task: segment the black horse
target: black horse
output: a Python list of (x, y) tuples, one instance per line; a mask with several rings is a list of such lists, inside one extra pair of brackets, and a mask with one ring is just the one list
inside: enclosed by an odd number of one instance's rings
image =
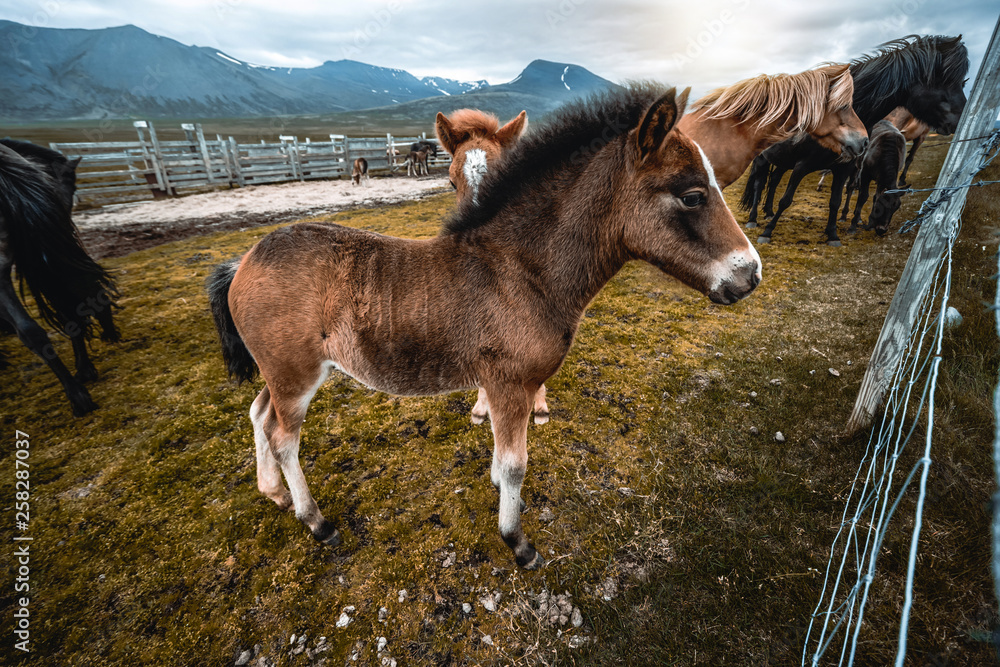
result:
[[(944, 133), (953, 133), (966, 103), (963, 87), (969, 66), (967, 50), (960, 37), (911, 35), (882, 45), (876, 52), (852, 61), (851, 70), (855, 85), (853, 103), (855, 112), (869, 130), (898, 106), (903, 106), (917, 118)], [(748, 227), (756, 227), (756, 209), (766, 182), (768, 190), (764, 213), (772, 217), (758, 238), (758, 243), (768, 243), (778, 220), (791, 203), (798, 185), (807, 174), (823, 169), (830, 169), (833, 176), (830, 195), (830, 211), (825, 232), (830, 246), (840, 246), (835, 223), (845, 184), (857, 167), (852, 163), (839, 163), (835, 154), (821, 147), (810, 138), (795, 137), (770, 147), (753, 161), (740, 206), (750, 212)], [(790, 169), (792, 173), (777, 210), (772, 212), (774, 193), (783, 174)]]
[(421, 140), (411, 144), (410, 148), (410, 152), (418, 152), (428, 148), (431, 155), (436, 158), (438, 153), (438, 145), (434, 142), (427, 140)]
[(867, 230), (874, 229), (877, 235), (882, 236), (887, 232), (893, 215), (900, 208), (902, 192), (894, 192), (899, 186), (898, 176), (906, 155), (906, 138), (889, 120), (878, 121), (870, 133), (868, 147), (862, 159), (859, 171), (848, 186), (841, 218), (845, 221), (853, 190), (858, 189), (858, 198), (848, 233), (856, 233), (861, 219), (861, 211), (868, 198), (872, 181), (876, 182), (876, 190), (868, 223), (863, 228)]
[[(77, 161), (69, 161), (60, 153), (25, 142), (5, 139), (0, 141), (0, 319), (12, 327), (22, 342), (46, 362), (62, 384), (76, 416), (82, 416), (97, 407), (82, 383), (97, 378), (97, 371), (87, 354), (86, 342), (93, 332), (93, 318), (101, 324), (101, 339), (112, 343), (120, 338), (111, 317), (118, 291), (109, 274), (85, 252), (71, 218)], [(71, 339), (76, 360), (76, 377), (71, 374), (56, 354), (47, 334), (29, 315), (13, 286), (12, 270), (16, 266), (22, 299), (26, 286), (34, 298), (43, 321)]]

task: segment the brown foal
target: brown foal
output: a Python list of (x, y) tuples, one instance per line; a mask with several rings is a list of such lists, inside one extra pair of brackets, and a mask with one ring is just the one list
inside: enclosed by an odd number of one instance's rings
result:
[(519, 142), (484, 179), (478, 205), (463, 202), (437, 238), (418, 240), (400, 239), (327, 223), (300, 223), (270, 233), (239, 260), (219, 266), (207, 285), (229, 372), (246, 381), (259, 370), (266, 384), (250, 408), (257, 449), (259, 489), (282, 509), (292, 508), (320, 542), (338, 544), (338, 530), (324, 518), (309, 490), (298, 459), (301, 426), (311, 399), (332, 371), (338, 370), (377, 390), (400, 395), (428, 395), (483, 386), (488, 396), (495, 445), (490, 479), (500, 490), (499, 531), (520, 566), (533, 570), (546, 562), (523, 534), (521, 490), (527, 463), (527, 429), (533, 395), (564, 361), (588, 304), (629, 259), (645, 260), (723, 305), (748, 296), (761, 280), (760, 259), (727, 207), (705, 154), (675, 126), (684, 104), (673, 92), (646, 85), (621, 89), (562, 110), (548, 126)]
[(724, 188), (738, 179), (757, 155), (773, 144), (801, 132), (808, 133), (822, 145), (848, 160), (863, 154), (867, 139), (865, 127), (852, 109), (853, 81), (848, 64), (838, 64), (812, 69), (796, 74), (761, 75), (711, 92), (694, 103), (691, 111), (679, 121), (678, 127), (698, 144), (709, 158), (720, 186)]
[[(491, 165), (495, 164), (502, 154), (513, 146), (527, 127), (526, 110), (500, 128), (498, 119), (492, 114), (472, 109), (459, 109), (448, 118), (439, 112), (436, 119), (436, 133), (441, 144), (453, 159), (450, 169), (450, 181), (456, 192), (459, 204), (467, 201), (478, 203), (478, 190)], [(549, 410), (545, 400), (546, 391), (544, 383), (536, 393), (533, 402), (533, 419), (535, 424), (546, 424), (549, 419)], [(471, 419), (473, 424), (483, 424), (490, 409), (485, 389), (479, 387), (476, 405), (472, 408)]]

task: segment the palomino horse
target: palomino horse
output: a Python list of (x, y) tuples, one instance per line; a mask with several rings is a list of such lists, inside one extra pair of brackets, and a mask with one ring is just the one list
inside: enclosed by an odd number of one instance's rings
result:
[[(488, 172), (489, 166), (497, 162), (501, 155), (515, 144), (526, 128), (527, 118), (525, 110), (501, 128), (497, 116), (474, 109), (456, 110), (449, 118), (438, 112), (436, 120), (436, 133), (442, 145), (453, 158), (450, 174), (451, 185), (455, 188), (459, 204), (468, 201), (478, 203), (477, 195), (481, 182)], [(546, 390), (543, 383), (533, 400), (533, 419), (536, 424), (546, 424), (549, 419), (549, 410), (545, 400)], [(483, 424), (489, 410), (488, 398), (485, 389), (479, 388), (476, 402), (471, 413), (472, 424)]]
[[(75, 416), (81, 416), (97, 408), (83, 383), (97, 378), (97, 370), (87, 354), (86, 340), (93, 332), (92, 320), (96, 318), (101, 325), (101, 338), (112, 343), (120, 338), (113, 322), (112, 310), (117, 292), (113, 281), (106, 271), (87, 254), (81, 243), (71, 217), (77, 161), (68, 161), (61, 153), (25, 142), (4, 139), (0, 144), (0, 317), (13, 327), (21, 341), (47, 364), (62, 384)], [(42, 318), (48, 324), (70, 338), (74, 350), (76, 375), (72, 375), (56, 354), (46, 333), (31, 317), (17, 296), (11, 277), (15, 266), (21, 279), (33, 296)]]
[(499, 531), (520, 566), (533, 570), (546, 562), (523, 534), (521, 488), (527, 464), (527, 426), (534, 392), (563, 364), (587, 305), (628, 260), (643, 259), (723, 305), (749, 296), (761, 278), (760, 260), (724, 202), (710, 164), (697, 145), (674, 127), (685, 103), (669, 91), (646, 85), (619, 89), (558, 111), (547, 127), (518, 143), (482, 183), (478, 204), (462, 203), (437, 237), (419, 240), (401, 239), (327, 223), (302, 223), (271, 232), (241, 259), (218, 266), (207, 286), (229, 372), (244, 381), (259, 372), (267, 383), (249, 410), (255, 433), (259, 490), (283, 509), (293, 508), (319, 542), (338, 544), (338, 530), (324, 518), (311, 495), (298, 460), (301, 426), (311, 398), (335, 368), (374, 389), (401, 395), (428, 395), (483, 386), (489, 397), (495, 446), (490, 480), (500, 489)]
[(480, 187), (487, 173), (488, 165), (496, 161), (503, 152), (510, 149), (518, 140), (526, 128), (527, 115), (525, 110), (501, 128), (495, 116), (473, 109), (459, 109), (449, 117), (439, 112), (436, 117), (435, 128), (440, 143), (453, 158), (449, 170), (451, 185), (456, 189), (459, 202), (468, 201), (473, 204), (478, 204)]
[(898, 107), (884, 118), (891, 122), (902, 134), (905, 140), (913, 142), (906, 156), (904, 166), (898, 180), (898, 187), (904, 189), (910, 187), (906, 182), (907, 173), (917, 151), (930, 133), (931, 127), (925, 123), (919, 120), (903, 107)]
[(888, 230), (892, 217), (901, 205), (901, 192), (897, 191), (899, 186), (897, 176), (904, 161), (906, 152), (906, 140), (903, 134), (890, 120), (885, 119), (877, 123), (872, 129), (870, 142), (861, 162), (858, 174), (850, 182), (847, 188), (841, 220), (845, 220), (854, 188), (858, 190), (858, 198), (848, 233), (856, 233), (861, 219), (861, 210), (868, 198), (871, 182), (875, 180), (876, 190), (868, 223), (863, 229), (874, 229), (878, 236), (883, 236)]
[(795, 74), (761, 75), (712, 91), (694, 103), (693, 109), (679, 121), (679, 128), (701, 146), (715, 169), (717, 179), (722, 189), (736, 181), (757, 155), (773, 144), (800, 133), (807, 133), (821, 145), (848, 160), (861, 155), (868, 139), (865, 127), (852, 108), (854, 85), (848, 64), (825, 66)]
[[(882, 45), (877, 51), (852, 61), (850, 66), (855, 86), (853, 107), (867, 128), (871, 128), (897, 107), (903, 106), (918, 119), (946, 133), (954, 132), (966, 102), (963, 88), (969, 65), (967, 50), (960, 37), (911, 35)], [(791, 204), (798, 185), (807, 174), (829, 168), (832, 174), (828, 222), (825, 232), (829, 246), (840, 246), (836, 223), (845, 183), (854, 170), (853, 164), (840, 162), (839, 157), (809, 138), (796, 137), (772, 146), (754, 160), (740, 206), (750, 212), (747, 227), (756, 227), (757, 207), (766, 184), (768, 189), (764, 210), (771, 218), (758, 238), (758, 243), (770, 242), (773, 231), (781, 215)], [(793, 170), (776, 212), (771, 212), (774, 194), (782, 175), (789, 169)]]
[(354, 185), (358, 185), (363, 182), (367, 186), (370, 180), (368, 170), (368, 161), (363, 157), (359, 157), (353, 161), (351, 178)]

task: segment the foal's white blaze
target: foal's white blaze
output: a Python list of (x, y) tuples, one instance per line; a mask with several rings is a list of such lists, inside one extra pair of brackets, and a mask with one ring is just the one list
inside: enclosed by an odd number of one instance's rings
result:
[[(755, 262), (757, 267), (756, 274), (758, 281), (762, 279), (762, 264), (759, 254), (743, 233), (743, 235), (747, 242), (747, 247), (742, 250), (734, 251), (726, 259), (717, 261), (712, 265), (711, 272), (712, 280), (709, 291), (715, 291), (725, 282), (731, 279), (735, 272), (750, 265)], [(714, 173), (714, 169), (707, 156), (698, 144), (694, 142), (698, 149), (709, 178), (710, 187), (714, 188), (721, 199), (722, 193)]]
[(465, 152), (465, 161), (463, 167), (463, 172), (466, 182), (472, 193), (472, 200), (473, 204), (478, 205), (478, 194), (479, 188), (487, 172), (487, 163), (485, 150), (481, 149), (470, 149)]

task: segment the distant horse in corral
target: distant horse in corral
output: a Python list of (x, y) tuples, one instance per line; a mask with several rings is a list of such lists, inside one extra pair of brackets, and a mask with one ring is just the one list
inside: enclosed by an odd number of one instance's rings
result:
[(366, 186), (370, 183), (368, 161), (363, 157), (359, 157), (353, 161), (351, 178), (354, 185), (359, 185), (363, 182)]
[[(0, 144), (0, 318), (12, 326), (20, 339), (30, 350), (43, 359), (60, 381), (76, 416), (82, 416), (97, 407), (82, 383), (96, 379), (97, 371), (87, 353), (86, 340), (92, 332), (92, 317), (101, 323), (101, 340), (112, 342), (120, 339), (111, 317), (117, 291), (110, 275), (85, 252), (71, 218), (72, 203), (75, 190), (75, 168), (78, 161), (68, 161), (61, 153), (28, 143), (5, 139)], [(31, 317), (18, 297), (12, 282), (12, 270), (16, 266), (23, 295), (26, 284), (45, 322), (70, 338), (75, 355), (76, 377), (71, 374), (56, 354), (46, 333)]]
[(436, 117), (435, 127), (437, 136), (442, 146), (452, 157), (449, 173), (451, 185), (455, 188), (460, 202), (468, 201), (477, 205), (480, 186), (487, 174), (489, 165), (495, 162), (503, 152), (514, 146), (526, 128), (528, 116), (524, 110), (501, 128), (496, 116), (478, 110), (460, 109), (447, 116), (439, 112)]
[(410, 149), (411, 152), (420, 151), (428, 148), (432, 157), (437, 157), (438, 150), (438, 146), (435, 142), (426, 140), (421, 140), (411, 144)]
[[(525, 110), (501, 128), (497, 117), (489, 113), (472, 109), (456, 110), (449, 118), (439, 112), (436, 119), (436, 133), (443, 147), (453, 158), (450, 170), (450, 181), (457, 194), (458, 203), (470, 202), (477, 205), (479, 188), (490, 167), (498, 161), (503, 153), (513, 147), (527, 127), (527, 116)], [(549, 410), (545, 400), (546, 391), (544, 383), (536, 393), (533, 403), (533, 419), (536, 424), (548, 423)], [(473, 424), (482, 424), (490, 410), (486, 390), (480, 387), (476, 403), (472, 409), (471, 420)]]
[[(969, 65), (967, 50), (960, 37), (910, 35), (884, 44), (872, 54), (854, 60), (850, 65), (855, 87), (853, 107), (868, 129), (901, 105), (921, 121), (946, 133), (954, 132), (966, 102), (963, 88)], [(766, 183), (768, 192), (764, 210), (771, 218), (758, 238), (758, 243), (770, 242), (774, 228), (781, 215), (791, 204), (798, 185), (807, 174), (829, 168), (833, 177), (831, 187), (828, 222), (825, 231), (829, 246), (840, 246), (836, 223), (845, 183), (855, 168), (812, 140), (795, 137), (771, 147), (756, 158), (752, 164), (741, 206), (750, 212), (747, 227), (756, 227), (756, 210)], [(775, 191), (782, 176), (788, 169), (792, 170), (785, 192), (773, 214), (771, 208)]]
[(729, 211), (701, 149), (674, 126), (685, 102), (648, 85), (624, 88), (563, 108), (545, 128), (518, 143), (482, 182), (477, 203), (463, 202), (437, 237), (419, 240), (401, 239), (327, 223), (302, 223), (271, 232), (239, 260), (218, 266), (207, 287), (229, 372), (244, 381), (259, 372), (267, 383), (249, 410), (255, 433), (259, 489), (282, 509), (293, 509), (319, 542), (338, 544), (338, 530), (324, 518), (308, 488), (298, 458), (301, 425), (312, 397), (335, 368), (377, 390), (404, 395), (428, 395), (483, 386), (489, 397), (495, 446), (490, 480), (500, 489), (499, 530), (519, 566), (534, 570), (546, 562), (523, 534), (521, 488), (527, 464), (527, 428), (534, 392), (564, 363), (587, 305), (628, 260), (643, 259), (723, 305), (748, 297), (761, 279), (760, 259)]
[(407, 175), (417, 176), (429, 174), (427, 159), (430, 152), (430, 148), (426, 147), (420, 150), (410, 152), (405, 163), (407, 167)]
[(931, 131), (931, 127), (925, 123), (917, 119), (903, 107), (898, 107), (884, 118), (890, 121), (902, 134), (906, 141), (912, 141), (911, 146), (906, 156), (905, 163), (898, 180), (899, 188), (904, 189), (910, 187), (906, 182), (907, 173), (917, 151)]
[(906, 143), (904, 135), (888, 120), (881, 120), (873, 127), (870, 137), (870, 142), (861, 162), (858, 174), (848, 185), (841, 220), (845, 219), (854, 188), (858, 190), (858, 198), (848, 233), (856, 233), (861, 219), (861, 211), (868, 198), (871, 182), (876, 181), (876, 191), (868, 224), (863, 227), (867, 230), (874, 229), (878, 236), (882, 236), (888, 231), (892, 217), (901, 205), (901, 192), (890, 192), (899, 188), (897, 176), (905, 159)]
[(854, 85), (848, 64), (823, 66), (796, 74), (760, 75), (711, 92), (694, 103), (692, 109), (677, 125), (702, 148), (713, 167), (720, 187), (724, 188), (737, 180), (757, 155), (773, 144), (801, 133), (807, 133), (821, 145), (846, 159), (853, 159), (863, 152), (867, 139), (865, 127), (852, 108)]

